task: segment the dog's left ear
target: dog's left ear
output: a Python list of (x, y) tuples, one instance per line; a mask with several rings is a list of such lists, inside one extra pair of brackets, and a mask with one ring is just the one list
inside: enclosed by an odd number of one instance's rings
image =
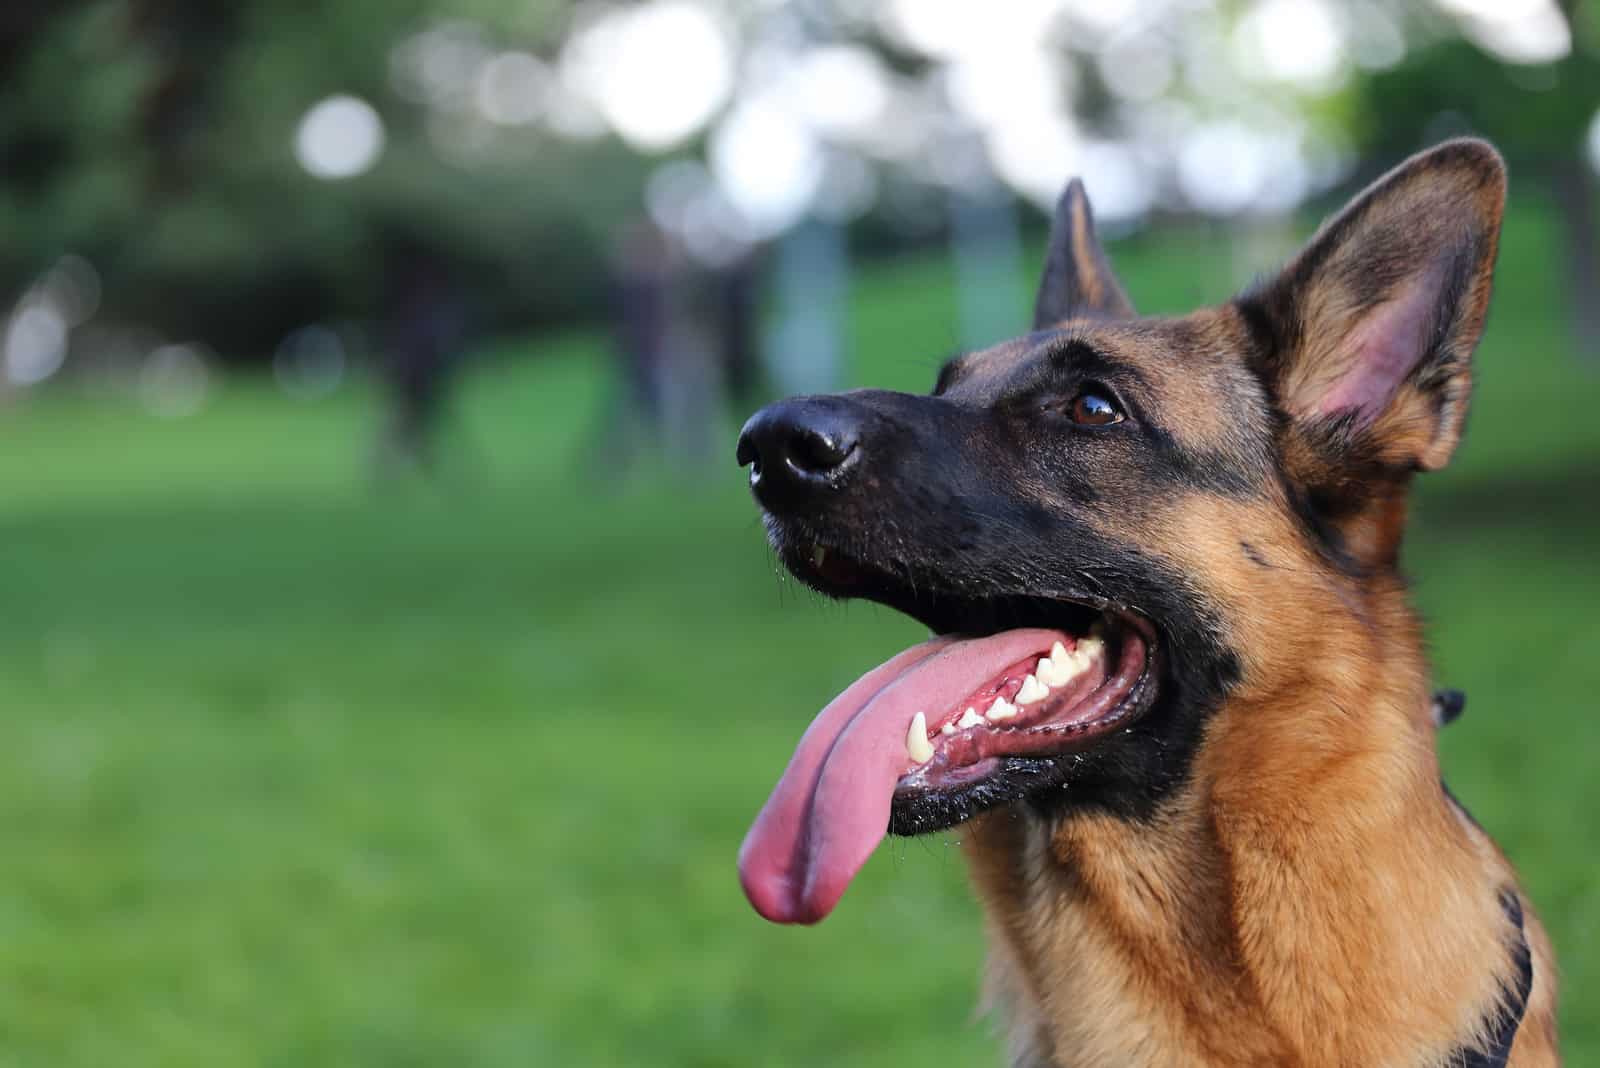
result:
[(1095, 233), (1092, 212), (1081, 180), (1073, 178), (1057, 203), (1050, 236), (1045, 268), (1035, 302), (1034, 330), (1044, 329), (1073, 318), (1126, 319), (1135, 317), (1133, 305), (1115, 276)]
[(1278, 407), (1287, 415), (1292, 439), (1285, 452), (1314, 495), (1331, 479), (1350, 491), (1387, 473), (1397, 478), (1445, 465), (1461, 435), (1471, 384), (1470, 358), (1484, 326), (1506, 189), (1505, 165), (1492, 147), (1479, 140), (1456, 140), (1417, 155), (1377, 181), (1323, 227), (1280, 275), (1234, 302), (1254, 338), (1253, 362)]

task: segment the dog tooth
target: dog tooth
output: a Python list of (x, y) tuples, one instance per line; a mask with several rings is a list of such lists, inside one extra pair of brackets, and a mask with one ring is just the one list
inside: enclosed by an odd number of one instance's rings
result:
[(966, 729), (985, 723), (984, 717), (978, 715), (974, 708), (969, 707), (964, 712), (957, 724), (958, 729)]
[(1068, 660), (1070, 655), (1063, 645), (1060, 641), (1056, 641), (1052, 646), (1049, 657), (1052, 661), (1058, 665)]
[(946, 735), (952, 735), (956, 733), (956, 725), (952, 722), (946, 722), (940, 729), (941, 734)]
[(1051, 657), (1049, 673), (1041, 672), (1039, 676), (1042, 682), (1051, 687), (1064, 686), (1082, 673), (1087, 664), (1076, 651), (1070, 652), (1064, 651), (1060, 657)]
[(814, 547), (811, 556), (811, 560), (813, 567), (820, 568), (823, 564), (826, 557), (826, 549), (820, 545)]
[(1078, 644), (1077, 652), (1085, 665), (1090, 661), (1103, 655), (1106, 646), (1102, 638), (1092, 636), (1085, 639)]
[(1012, 718), (1017, 715), (1017, 707), (1002, 697), (998, 697), (985, 714), (986, 718), (992, 722)]
[(1025, 705), (1037, 702), (1049, 696), (1050, 691), (1048, 686), (1044, 684), (1034, 674), (1026, 676), (1021, 687), (1015, 697), (1015, 704), (1020, 705)]
[(925, 763), (932, 758), (934, 751), (931, 743), (928, 738), (925, 715), (919, 711), (914, 716), (908, 729), (906, 744), (908, 754), (913, 761), (919, 764)]
[(1046, 688), (1060, 684), (1056, 681), (1060, 675), (1059, 662), (1049, 657), (1039, 659), (1033, 674)]

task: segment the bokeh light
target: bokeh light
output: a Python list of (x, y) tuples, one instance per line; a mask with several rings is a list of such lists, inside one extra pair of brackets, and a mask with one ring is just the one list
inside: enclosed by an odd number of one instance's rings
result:
[(481, 67), (477, 81), (477, 104), (484, 117), (493, 123), (510, 126), (525, 125), (536, 121), (545, 111), (554, 76), (547, 65), (529, 53), (517, 51), (508, 51), (495, 56)]
[(1241, 67), (1274, 80), (1324, 90), (1336, 85), (1344, 66), (1343, 33), (1334, 12), (1324, 0), (1262, 0), (1245, 15), (1235, 32), (1235, 42)]
[(384, 126), (376, 110), (364, 100), (351, 95), (335, 95), (322, 100), (306, 112), (295, 134), (295, 154), (301, 166), (314, 177), (334, 180), (351, 178), (366, 172), (376, 163), (384, 145)]
[(43, 381), (55, 373), (62, 365), (67, 351), (68, 327), (65, 319), (57, 308), (47, 301), (25, 300), (11, 316), (4, 335), (4, 365), (6, 377), (13, 383), (26, 386)]
[(565, 45), (563, 73), (625, 141), (645, 151), (661, 151), (678, 144), (699, 131), (726, 100), (733, 86), (733, 47), (731, 27), (708, 6), (686, 0), (659, 0), (642, 6), (608, 11), (577, 32)]
[(1597, 110), (1589, 125), (1585, 141), (1586, 156), (1592, 169), (1596, 175), (1600, 175), (1600, 110)]
[(1524, 64), (1543, 64), (1559, 60), (1571, 52), (1572, 40), (1567, 21), (1553, 0), (1435, 0), (1439, 7), (1460, 17), (1465, 34), (1483, 48), (1508, 62)]
[(718, 125), (710, 137), (709, 160), (712, 172), (735, 208), (743, 215), (755, 235), (774, 235), (802, 217), (822, 181), (824, 161), (819, 145), (809, 130), (773, 104), (757, 100), (739, 103)]

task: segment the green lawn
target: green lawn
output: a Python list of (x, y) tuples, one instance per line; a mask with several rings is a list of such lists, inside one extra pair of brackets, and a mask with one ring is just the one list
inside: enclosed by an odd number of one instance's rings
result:
[[(917, 636), (916, 627), (874, 608), (826, 606), (777, 577), (732, 458), (710, 478), (621, 472), (593, 446), (604, 397), (593, 336), (534, 343), (541, 358), (489, 366), (466, 384), (456, 443), (475, 457), (473, 479), (376, 494), (363, 476), (375, 411), (360, 390), (293, 404), (260, 382), (230, 382), (201, 415), (171, 423), (144, 416), (123, 400), (59, 392), (0, 411), (0, 687), (6, 711), (0, 768), (6, 878), (0, 881), (0, 1066), (996, 1064), (998, 1049), (972, 1008), (982, 945), (958, 856), (946, 839), (890, 843), (823, 926), (801, 931), (765, 925), (743, 902), (732, 867), (738, 843), (814, 710), (867, 664)], [(1600, 368), (1573, 360), (1559, 312), (1548, 219), (1528, 207), (1511, 218), (1472, 426), (1459, 462), (1422, 491), (1408, 560), (1433, 628), (1440, 680), (1472, 695), (1467, 717), (1444, 740), (1450, 783), (1518, 863), (1556, 939), (1566, 980), (1565, 1038), (1570, 1064), (1600, 1063), (1600, 868), (1597, 566)], [(955, 342), (949, 279), (942, 265), (919, 261), (881, 267), (863, 282), (853, 322), (856, 380), (923, 389)], [(1224, 298), (1238, 269), (1213, 239), (1197, 234), (1117, 249), (1131, 289), (1152, 311)]]

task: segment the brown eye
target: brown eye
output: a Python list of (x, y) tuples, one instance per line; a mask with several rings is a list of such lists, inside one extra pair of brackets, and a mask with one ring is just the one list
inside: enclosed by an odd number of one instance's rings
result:
[(1119, 407), (1104, 394), (1093, 390), (1086, 390), (1078, 395), (1073, 401), (1071, 409), (1071, 418), (1076, 424), (1088, 426), (1102, 426), (1114, 424), (1122, 421), (1124, 417)]

